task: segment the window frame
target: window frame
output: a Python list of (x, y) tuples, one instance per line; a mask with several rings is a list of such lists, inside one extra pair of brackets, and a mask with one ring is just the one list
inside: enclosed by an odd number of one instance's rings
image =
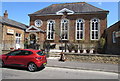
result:
[[(94, 18), (90, 20), (90, 40), (94, 40), (99, 40), (100, 38), (100, 19), (96, 18)], [(96, 19), (98, 23), (98, 29), (99, 30), (95, 30), (95, 26), (94, 25), (94, 30), (92, 30), (92, 25), (94, 19)], [(98, 33), (98, 38), (96, 39), (95, 33), (97, 31)], [(95, 38), (93, 39), (92, 36), (92, 31), (94, 32), (94, 36)], [(95, 21), (94, 24), (96, 23)]]
[[(76, 31), (75, 35), (75, 39), (78, 40), (83, 40), (85, 39), (85, 20), (81, 18), (80, 18), (76, 20), (76, 30), (74, 31)], [(77, 32), (81, 33), (82, 32), (83, 32), (83, 38), (81, 39), (79, 36), (79, 39), (77, 37)], [(77, 30), (77, 27), (78, 23), (79, 23), (79, 25), (82, 23), (83, 23), (83, 29), (82, 31), (80, 26), (79, 27), (81, 29)], [(78, 22), (78, 20), (83, 20), (81, 21), (83, 22)]]
[(115, 37), (116, 33), (114, 30), (112, 33), (112, 43), (116, 43), (116, 35)]
[[(65, 18), (65, 19), (63, 19), (61, 20), (61, 30), (60, 30), (60, 37), (61, 37), (61, 40), (69, 40), (69, 20)], [(63, 26), (63, 22), (64, 20), (67, 20), (68, 23), (67, 24), (68, 24), (67, 26), (67, 29), (66, 32), (67, 32), (67, 39), (65, 39), (65, 36), (64, 36), (64, 39), (61, 36), (62, 36), (62, 32), (63, 30), (62, 29), (63, 27), (62, 26)], [(65, 26), (64, 26), (64, 32), (66, 28), (65, 28)], [(65, 25), (65, 24), (64, 24)]]
[[(41, 19), (36, 19), (34, 22), (34, 26), (39, 27), (41, 27), (43, 23)], [(40, 24), (38, 26), (38, 21)]]
[(52, 40), (56, 39), (55, 38), (55, 31), (53, 31), (53, 39), (50, 37), (50, 39), (48, 37), (49, 32), (51, 32), (52, 34), (52, 30), (49, 30), (49, 25), (50, 21), (53, 21), (53, 30), (55, 29), (55, 20), (51, 20), (53, 19), (47, 21), (47, 40)]
[[(21, 33), (15, 33), (15, 42), (17, 44), (21, 44), (22, 33), (21, 35)], [(18, 34), (18, 36), (16, 36), (16, 34)]]

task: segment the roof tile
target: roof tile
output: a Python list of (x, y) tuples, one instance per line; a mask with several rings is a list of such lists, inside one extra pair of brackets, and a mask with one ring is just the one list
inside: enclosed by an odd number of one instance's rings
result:
[(0, 22), (6, 24), (11, 25), (17, 27), (21, 29), (26, 29), (28, 26), (19, 22), (6, 18), (0, 16)]
[(85, 13), (98, 12), (104, 12), (102, 11), (108, 12), (108, 11), (98, 8), (85, 2), (80, 2), (76, 3), (70, 3), (58, 4), (54, 4), (40, 10), (31, 14), (28, 15), (44, 15), (53, 14), (57, 14), (55, 13), (63, 9), (64, 8), (66, 8), (75, 12), (76, 13)]

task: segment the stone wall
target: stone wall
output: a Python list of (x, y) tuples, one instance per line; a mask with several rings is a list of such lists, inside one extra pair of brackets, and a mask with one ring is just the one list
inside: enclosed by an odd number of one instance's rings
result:
[(66, 60), (73, 61), (87, 62), (100, 63), (105, 63), (114, 64), (118, 64), (120, 61), (119, 57), (117, 56), (119, 55), (112, 55), (98, 54), (75, 54), (69, 53), (65, 53)]

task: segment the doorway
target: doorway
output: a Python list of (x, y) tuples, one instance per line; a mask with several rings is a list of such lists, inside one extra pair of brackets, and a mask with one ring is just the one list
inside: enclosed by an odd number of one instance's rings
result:
[(36, 35), (35, 34), (31, 34), (30, 37), (30, 44), (36, 44)]

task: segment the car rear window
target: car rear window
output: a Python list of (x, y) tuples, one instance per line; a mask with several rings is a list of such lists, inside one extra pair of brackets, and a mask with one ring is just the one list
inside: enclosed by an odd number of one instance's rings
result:
[(36, 53), (41, 56), (46, 55), (42, 52), (44, 51), (40, 51)]

